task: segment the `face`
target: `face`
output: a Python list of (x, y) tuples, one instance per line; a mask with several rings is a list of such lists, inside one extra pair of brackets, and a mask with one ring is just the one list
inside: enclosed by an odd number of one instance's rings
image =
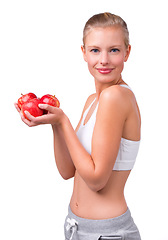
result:
[(118, 82), (121, 77), (121, 73), (123, 69), (124, 65), (128, 58), (130, 51), (130, 46), (126, 49), (124, 41), (124, 35), (122, 29), (118, 27), (110, 27), (106, 28), (94, 28), (90, 31), (86, 37), (85, 42), (85, 47), (81, 47), (83, 52), (84, 60), (87, 62), (89, 71), (93, 76), (96, 82), (103, 83), (114, 84)]

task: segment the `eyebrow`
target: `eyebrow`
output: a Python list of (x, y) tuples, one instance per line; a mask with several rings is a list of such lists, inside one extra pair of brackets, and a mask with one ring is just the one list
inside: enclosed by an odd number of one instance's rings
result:
[[(121, 47), (121, 45), (114, 45), (112, 46), (108, 47), (110, 48), (114, 48)], [(99, 48), (99, 46), (94, 45), (92, 46), (88, 46), (88, 48)]]

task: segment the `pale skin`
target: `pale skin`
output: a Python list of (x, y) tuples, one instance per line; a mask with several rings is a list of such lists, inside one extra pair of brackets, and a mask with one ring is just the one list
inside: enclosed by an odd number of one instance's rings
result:
[[(126, 83), (122, 79), (121, 74), (125, 63), (129, 57), (131, 46), (126, 47), (124, 41), (124, 37), (122, 29), (118, 27), (109, 27), (107, 28), (93, 28), (87, 35), (85, 41), (85, 46), (81, 47), (84, 59), (87, 63), (90, 72), (94, 78), (96, 93), (88, 97), (80, 120), (76, 130), (73, 129), (69, 119), (65, 114), (62, 109), (53, 107), (46, 104), (40, 104), (40, 108), (48, 110), (49, 114), (39, 117), (33, 117), (27, 111), (26, 115), (30, 120), (26, 120), (15, 103), (15, 105), (21, 116), (22, 121), (29, 126), (35, 126), (41, 124), (51, 124), (54, 136), (54, 146), (55, 158), (58, 170), (64, 179), (68, 179), (74, 177), (74, 188), (70, 203), (71, 209), (78, 216), (91, 219), (101, 219), (112, 218), (121, 215), (128, 209), (124, 195), (124, 186), (131, 171), (113, 171), (113, 167), (116, 159), (121, 139), (121, 137), (134, 141), (140, 140), (140, 131), (141, 123), (139, 109), (134, 95), (131, 90), (119, 86)], [(98, 104), (96, 119), (92, 140), (92, 150), (91, 155), (86, 151), (78, 139), (76, 132), (79, 128), (84, 111), (88, 108), (94, 99), (96, 99), (89, 111), (84, 122), (85, 125), (89, 120), (97, 104)]]

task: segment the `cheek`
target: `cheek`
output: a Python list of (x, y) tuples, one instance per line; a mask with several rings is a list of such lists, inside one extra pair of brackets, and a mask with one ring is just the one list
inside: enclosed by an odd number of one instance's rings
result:
[(96, 56), (93, 57), (89, 56), (91, 57), (87, 58), (87, 61), (88, 69), (91, 74), (92, 75), (96, 73), (94, 73), (95, 69), (96, 64), (97, 66), (97, 62), (98, 60), (94, 57)]
[(116, 57), (112, 59), (113, 64), (117, 67), (121, 67), (119, 66), (123, 67), (124, 63), (124, 56), (118, 55), (120, 56), (116, 56)]
[(94, 76), (95, 74), (95, 67), (97, 63), (97, 59), (96, 61), (95, 56), (94, 58), (90, 57), (86, 59), (88, 60), (87, 61), (88, 69), (91, 75)]
[(90, 56), (88, 57), (87, 58), (87, 62), (89, 66), (93, 66), (97, 63), (97, 59), (94, 55), (94, 57)]
[(88, 63), (87, 62), (88, 66), (88, 69), (91, 75), (94, 76), (95, 75), (95, 71), (93, 65), (92, 65)]

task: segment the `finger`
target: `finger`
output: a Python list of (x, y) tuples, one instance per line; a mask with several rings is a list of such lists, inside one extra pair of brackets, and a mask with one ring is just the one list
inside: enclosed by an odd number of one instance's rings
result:
[[(29, 111), (24, 111), (25, 116), (26, 114), (26, 119), (25, 117), (24, 122), (25, 122), (30, 126), (36, 126), (41, 124), (45, 124), (48, 123), (46, 115), (39, 116), (35, 117), (28, 112)], [(28, 121), (27, 119), (28, 117)]]
[(33, 126), (32, 122), (25, 117), (22, 112), (23, 111), (20, 111), (20, 115), (21, 119), (24, 123), (30, 127)]
[(20, 113), (20, 108), (19, 108), (17, 103), (14, 103), (14, 105), (17, 111)]
[(27, 125), (30, 127), (33, 127), (38, 125), (41, 123), (36, 119), (39, 117), (35, 117), (28, 112), (29, 111), (24, 111), (24, 114), (27, 116), (25, 117), (22, 112), (20, 113), (22, 121)]
[(38, 105), (39, 107), (40, 108), (44, 110), (46, 110), (51, 113), (55, 113), (55, 108), (57, 108), (47, 104), (40, 104)]
[[(24, 111), (24, 113), (28, 119), (30, 121), (34, 122), (36, 118), (27, 111)], [(25, 119), (26, 119), (26, 118), (25, 117)]]

